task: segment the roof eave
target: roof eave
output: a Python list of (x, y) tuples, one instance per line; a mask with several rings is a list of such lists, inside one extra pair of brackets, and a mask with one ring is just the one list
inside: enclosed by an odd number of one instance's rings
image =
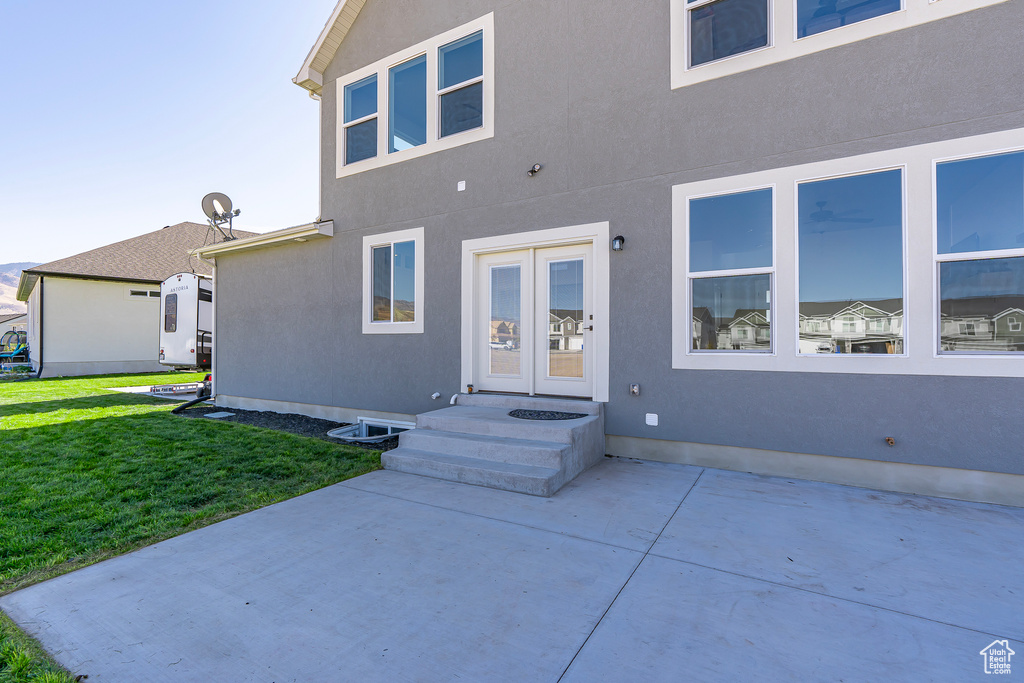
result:
[(16, 300), (26, 302), (29, 298), (39, 278), (39, 274), (24, 270), (21, 274), (19, 281), (19, 285), (16, 294)]
[(279, 246), (286, 243), (297, 242), (301, 243), (318, 239), (333, 237), (334, 233), (333, 221), (329, 220), (279, 230), (247, 238), (229, 241), (198, 249), (195, 253), (202, 258), (209, 258), (228, 253)]
[(366, 0), (339, 0), (331, 16), (325, 25), (316, 42), (308, 54), (297, 76), (292, 81), (315, 95), (321, 94), (323, 84), (324, 72), (332, 60), (364, 4)]

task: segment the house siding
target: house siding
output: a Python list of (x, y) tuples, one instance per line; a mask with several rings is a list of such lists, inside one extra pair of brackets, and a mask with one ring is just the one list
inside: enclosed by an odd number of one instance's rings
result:
[[(436, 390), (447, 396), (460, 390), (461, 242), (469, 239), (603, 221), (628, 239), (625, 250), (611, 255), (610, 399), (606, 408), (606, 431), (610, 435), (1024, 474), (1019, 448), (1024, 429), (1014, 410), (1024, 380), (1012, 378), (685, 370), (672, 368), (672, 189), (674, 185), (1024, 127), (1023, 43), (1024, 2), (1016, 0), (728, 77), (671, 90), (668, 1), (519, 1), (496, 7), (481, 0), (445, 0), (423, 6), (368, 0), (325, 75), (322, 106), (322, 218), (335, 221), (332, 240), (218, 257), (218, 392), (234, 396), (412, 414), (441, 407), (428, 397)], [(336, 78), (493, 10), (495, 14), (495, 137), (336, 180)], [(362, 335), (362, 236), (424, 226), (425, 280), (422, 335)], [(645, 426), (645, 413), (659, 413), (659, 427)], [(525, 173), (536, 162), (544, 169), (532, 178)], [(642, 386), (639, 398), (628, 395), (632, 382)]]
[[(129, 288), (152, 290), (159, 287), (149, 285), (44, 276), (43, 377), (69, 376), (126, 372), (162, 372), (168, 369), (158, 363), (159, 298), (131, 300), (125, 296)], [(29, 340), (33, 365), (38, 366), (38, 323), (33, 321)], [(30, 319), (37, 320), (39, 312), (37, 288), (29, 298)]]

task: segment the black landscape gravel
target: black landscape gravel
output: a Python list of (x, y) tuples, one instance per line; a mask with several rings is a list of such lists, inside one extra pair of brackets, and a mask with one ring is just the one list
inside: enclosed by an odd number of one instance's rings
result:
[(335, 443), (357, 446), (369, 450), (389, 451), (398, 446), (398, 435), (381, 442), (369, 444), (350, 443), (343, 440), (328, 437), (327, 432), (335, 428), (347, 425), (351, 423), (342, 423), (296, 414), (285, 414), (267, 411), (255, 411), (199, 405), (181, 412), (180, 417), (193, 418), (200, 418), (209, 413), (222, 412), (234, 413), (231, 417), (218, 418), (217, 421), (245, 424), (258, 427), (282, 431)]
[(530, 420), (568, 420), (586, 417), (587, 415), (583, 413), (573, 413), (557, 411), (548, 411), (521, 409), (516, 409), (509, 412), (508, 415), (515, 418)]

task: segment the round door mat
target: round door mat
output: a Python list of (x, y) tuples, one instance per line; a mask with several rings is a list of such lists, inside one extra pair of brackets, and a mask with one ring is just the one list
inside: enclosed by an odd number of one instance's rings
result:
[(581, 413), (572, 413), (557, 411), (549, 411), (520, 409), (516, 409), (509, 412), (508, 415), (515, 418), (530, 420), (569, 420), (587, 417), (587, 414)]

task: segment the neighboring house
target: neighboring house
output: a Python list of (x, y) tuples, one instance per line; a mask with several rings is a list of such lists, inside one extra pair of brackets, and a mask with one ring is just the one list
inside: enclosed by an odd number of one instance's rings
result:
[[(218, 402), (225, 406), (299, 412), (348, 420), (364, 415), (405, 420), (440, 406), (430, 396), (477, 390), (576, 396), (604, 404), (607, 453), (1024, 505), (1024, 457), (1008, 445), (1024, 441), (1024, 421), (1013, 418), (1024, 387), (1024, 349), (1016, 339), (1024, 317), (1024, 100), (1021, 0), (908, 0), (838, 6), (811, 0), (701, 0), (449, 1), (402, 5), (386, 0), (340, 1), (295, 80), (321, 102), (321, 222), (203, 250), (217, 262)], [(503, 337), (492, 323), (516, 320), (522, 355), (492, 347)], [(995, 325), (989, 346), (963, 345), (983, 319)], [(270, 342), (269, 323), (290, 341), (284, 348)], [(575, 323), (577, 344), (562, 331)], [(508, 363), (485, 363), (504, 352)]]
[(801, 353), (868, 353), (903, 354), (902, 299), (864, 302), (800, 302), (799, 348)]
[(0, 336), (9, 331), (18, 330), (25, 330), (27, 322), (27, 313), (15, 313), (13, 314), (0, 314)]
[[(174, 273), (191, 271), (210, 276), (212, 267), (189, 254), (197, 247), (220, 242), (219, 235), (207, 225), (184, 222), (136, 237), (22, 271), (16, 298), (28, 304), (27, 327), (31, 364), (37, 372), (42, 364), (42, 377), (167, 370), (159, 361), (159, 283)], [(254, 233), (234, 231), (238, 237), (251, 237)]]

